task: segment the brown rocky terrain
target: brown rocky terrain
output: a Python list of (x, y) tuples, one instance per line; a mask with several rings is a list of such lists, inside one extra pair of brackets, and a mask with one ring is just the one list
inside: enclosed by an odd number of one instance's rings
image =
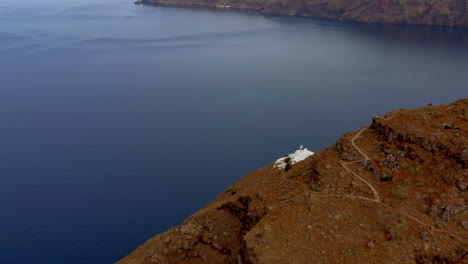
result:
[(143, 4), (155, 4), (169, 6), (183, 6), (216, 7), (216, 5), (227, 5), (234, 9), (247, 10), (269, 15), (283, 15), (306, 16), (334, 19), (345, 21), (355, 21), (369, 23), (404, 24), (442, 25), (455, 26), (468, 26), (468, 0), (143, 0)]
[(225, 191), (215, 200), (187, 219), (182, 224), (152, 238), (118, 263), (123, 264), (138, 264), (155, 263), (164, 264), (227, 263), (237, 264), (380, 263), (459, 263), (468, 263), (468, 99), (463, 99), (448, 105), (428, 106), (417, 109), (392, 111), (385, 116), (375, 116), (371, 124), (358, 131), (343, 135), (335, 144), (294, 165), (287, 171), (275, 168), (273, 164), (250, 173)]

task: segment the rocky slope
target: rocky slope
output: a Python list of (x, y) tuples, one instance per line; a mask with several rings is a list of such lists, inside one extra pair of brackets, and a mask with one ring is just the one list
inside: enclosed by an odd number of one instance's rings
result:
[(161, 264), (230, 263), (234, 264), (381, 263), (468, 263), (468, 98), (448, 105), (429, 106), (413, 110), (398, 110), (383, 116), (374, 117), (371, 124), (358, 131), (345, 134), (333, 145), (294, 165), (287, 171), (270, 166), (252, 172), (224, 192), (215, 200), (187, 219), (182, 224), (152, 238), (118, 263), (123, 264), (157, 263)]
[(170, 6), (187, 6), (216, 7), (216, 5), (229, 5), (231, 8), (258, 12), (264, 14), (307, 16), (370, 23), (405, 24), (443, 25), (454, 26), (468, 26), (468, 0), (143, 0), (142, 2), (146, 4), (156, 4)]

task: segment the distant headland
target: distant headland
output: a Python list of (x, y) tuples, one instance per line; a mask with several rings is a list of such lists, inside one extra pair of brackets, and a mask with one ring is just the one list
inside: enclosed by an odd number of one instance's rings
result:
[(368, 23), (397, 24), (412, 24), (468, 27), (468, 0), (351, 0), (142, 0), (135, 3), (142, 4), (152, 4), (164, 6), (184, 6), (195, 7), (226, 8), (256, 12), (267, 15), (307, 16), (321, 18), (334, 19), (342, 21), (352, 21)]

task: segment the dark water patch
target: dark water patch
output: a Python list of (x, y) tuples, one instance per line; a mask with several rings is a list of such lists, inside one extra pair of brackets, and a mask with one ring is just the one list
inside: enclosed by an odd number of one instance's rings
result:
[(76, 52), (77, 54), (90, 55), (100, 52), (102, 54), (113, 54), (117, 52), (131, 48), (136, 50), (133, 51), (134, 54), (155, 53), (163, 52), (173, 50), (193, 50), (203, 48), (228, 48), (241, 45), (243, 44), (221, 43), (176, 43), (154, 44), (142, 44), (138, 45), (127, 43), (127, 45), (123, 44), (95, 45), (66, 45), (58, 49), (52, 51), (46, 50), (41, 51), (42, 54), (66, 54), (70, 52)]
[(240, 32), (215, 32), (196, 34), (192, 34), (162, 38), (148, 38), (144, 39), (124, 38), (97, 38), (83, 41), (69, 46), (73, 48), (100, 49), (123, 49), (130, 48), (134, 50), (134, 52), (142, 52), (142, 49), (150, 51), (153, 49), (156, 51), (162, 49), (174, 48), (203, 47), (223, 47), (227, 49), (234, 45), (244, 45), (249, 38), (267, 33), (267, 31), (263, 30), (254, 32), (250, 31)]
[(3, 45), (12, 43), (22, 41), (28, 38), (27, 36), (16, 34), (11, 33), (7, 32), (0, 32), (0, 45)]
[(98, 38), (85, 41), (83, 42), (88, 43), (103, 43), (107, 44), (112, 43), (112, 44), (116, 43), (120, 44), (125, 43), (135, 44), (146, 43), (153, 44), (169, 42), (190, 41), (195, 40), (199, 40), (208, 41), (222, 39), (229, 39), (250, 36), (258, 36), (258, 34), (262, 34), (267, 33), (275, 30), (262, 30), (254, 31), (248, 30), (250, 31), (224, 32), (210, 32), (195, 34), (189, 34), (185, 35), (168, 37), (164, 38), (147, 38), (143, 39), (117, 38)]
[(47, 46), (45, 46), (40, 44), (25, 44), (23, 45), (17, 45), (9, 47), (0, 48), (0, 56), (5, 56), (9, 57), (9, 56), (13, 57), (20, 56), (24, 56), (33, 53), (38, 50), (43, 48)]
[(468, 28), (460, 27), (437, 26), (417, 25), (398, 25), (376, 24), (370, 24), (355, 22), (344, 22), (318, 18), (300, 17), (269, 16), (272, 20), (284, 23), (298, 23), (303, 24), (308, 27), (317, 28), (325, 28), (328, 30), (339, 31), (346, 34), (361, 34), (367, 36), (371, 39), (397, 43), (404, 43), (408, 45), (440, 46), (449, 48), (452, 47), (457, 48), (468, 47)]

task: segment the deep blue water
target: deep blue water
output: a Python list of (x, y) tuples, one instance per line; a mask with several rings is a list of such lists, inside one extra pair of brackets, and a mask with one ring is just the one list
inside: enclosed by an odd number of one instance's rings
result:
[(436, 27), (367, 25), (315, 19), (268, 17), (245, 13), (139, 6), (123, 0), (27, 0), (0, 2), (0, 263), (111, 263), (120, 259), (153, 235), (176, 225), (251, 170), (267, 165), (302, 144), (312, 150), (319, 150), (333, 143), (341, 134), (369, 123), (373, 115), (385, 113), (392, 109), (420, 107), (430, 102), (436, 104), (447, 103), (468, 95), (468, 29)]

